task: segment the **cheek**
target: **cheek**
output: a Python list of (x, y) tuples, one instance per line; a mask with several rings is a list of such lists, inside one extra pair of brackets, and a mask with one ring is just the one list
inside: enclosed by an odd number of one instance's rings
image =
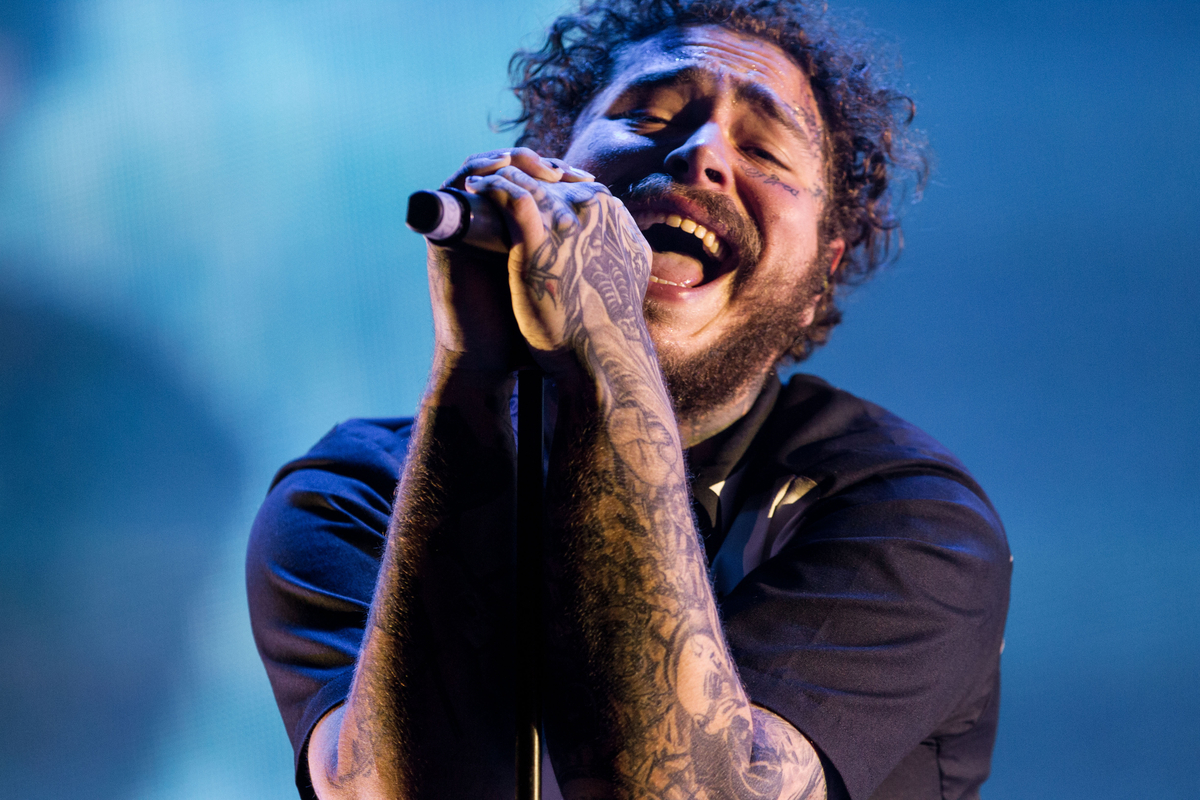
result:
[(764, 245), (760, 267), (757, 274), (756, 289), (772, 295), (781, 291), (790, 293), (790, 288), (798, 281), (806, 280), (818, 249), (818, 231), (817, 220), (811, 204), (804, 204), (808, 207), (792, 208), (783, 208), (763, 221)]
[(783, 250), (808, 259), (815, 253), (818, 237), (820, 206), (816, 199), (802, 189), (798, 189), (799, 197), (784, 194), (784, 198), (775, 198), (778, 202), (767, 205), (762, 217), (765, 248), (769, 250)]
[(823, 198), (818, 190), (813, 190), (803, 187), (796, 187), (797, 194), (783, 208), (780, 223), (789, 230), (794, 241), (811, 247), (815, 252), (823, 204)]
[(582, 166), (586, 160), (586, 155), (590, 150), (590, 139), (587, 128), (583, 131), (578, 131), (574, 132), (566, 152), (564, 153), (563, 158), (569, 163), (576, 166)]
[(564, 157), (567, 162), (594, 174), (602, 183), (613, 185), (626, 176), (642, 177), (655, 160), (655, 148), (653, 143), (616, 125), (605, 122), (591, 124), (574, 138)]

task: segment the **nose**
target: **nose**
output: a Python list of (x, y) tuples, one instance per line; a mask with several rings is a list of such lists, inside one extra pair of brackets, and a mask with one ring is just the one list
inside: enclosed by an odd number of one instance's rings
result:
[(710, 189), (728, 189), (732, 181), (732, 171), (721, 129), (715, 121), (710, 121), (696, 129), (686, 141), (668, 154), (665, 160), (665, 171), (678, 182)]

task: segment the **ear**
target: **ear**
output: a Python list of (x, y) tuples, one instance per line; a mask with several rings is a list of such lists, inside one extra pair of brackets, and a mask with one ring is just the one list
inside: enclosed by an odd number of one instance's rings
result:
[(831, 241), (828, 246), (828, 251), (830, 255), (829, 276), (832, 278), (840, 264), (846, 250), (845, 240), (840, 237)]
[(831, 292), (830, 285), (846, 249), (844, 239), (838, 238), (830, 242), (827, 246), (829, 257), (828, 278), (826, 282), (826, 290), (815, 295), (803, 312), (802, 321), (803, 327), (808, 328), (814, 321), (817, 308), (825, 297)]

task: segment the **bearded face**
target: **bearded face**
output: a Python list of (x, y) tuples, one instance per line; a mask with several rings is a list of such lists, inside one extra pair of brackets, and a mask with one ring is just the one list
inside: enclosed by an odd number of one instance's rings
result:
[[(645, 301), (645, 318), (656, 342), (660, 364), (679, 418), (698, 419), (758, 388), (765, 373), (803, 337), (811, 322), (808, 311), (826, 290), (830, 248), (822, 246), (807, 263), (797, 262), (792, 280), (767, 284), (755, 280), (763, 255), (763, 238), (753, 219), (742, 216), (728, 196), (676, 183), (668, 175), (654, 174), (629, 187), (614, 187), (642, 224), (644, 235), (656, 255), (677, 254), (700, 263), (704, 283), (728, 272), (733, 278), (729, 287), (744, 315), (729, 326), (725, 336), (703, 351), (691, 352), (673, 342), (669, 336), (656, 336), (655, 331), (668, 327), (670, 318), (652, 292)], [(639, 210), (669, 207), (680, 199), (701, 208), (706, 221), (721, 232), (728, 251), (722, 261), (687, 234), (658, 219), (663, 215)]]
[(611, 79), (577, 119), (565, 160), (592, 173), (623, 200), (653, 251), (645, 315), (686, 438), (698, 441), (741, 416), (772, 366), (800, 339), (811, 324), (827, 277), (845, 248), (842, 240), (821, 241), (820, 223), (826, 207), (825, 133), (808, 78), (794, 60), (772, 43), (717, 26), (701, 25), (669, 29), (624, 49), (616, 59)]

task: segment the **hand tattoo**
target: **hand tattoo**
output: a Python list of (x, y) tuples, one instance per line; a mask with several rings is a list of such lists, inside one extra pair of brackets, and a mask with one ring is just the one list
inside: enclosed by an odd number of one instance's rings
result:
[(524, 282), (533, 292), (537, 300), (541, 300), (548, 295), (557, 306), (557, 292), (553, 281), (558, 281), (558, 276), (534, 262), (529, 265), (523, 277)]

